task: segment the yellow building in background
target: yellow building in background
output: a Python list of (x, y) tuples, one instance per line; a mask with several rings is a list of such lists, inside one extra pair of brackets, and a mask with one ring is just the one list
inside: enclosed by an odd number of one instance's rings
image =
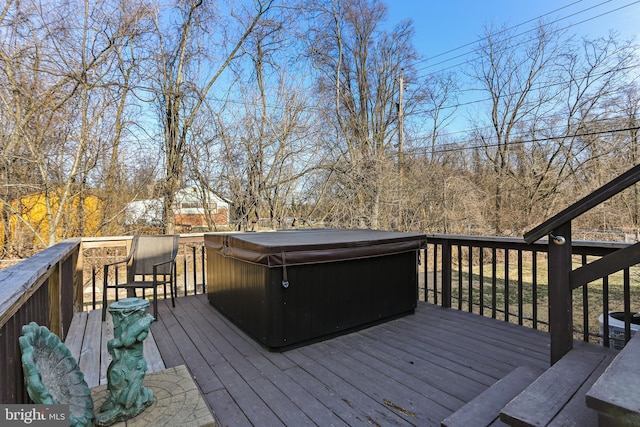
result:
[[(102, 220), (103, 201), (92, 194), (84, 197), (75, 196), (66, 201), (64, 206), (60, 207), (60, 197), (56, 195), (47, 196), (43, 193), (24, 196), (11, 202), (11, 212), (8, 227), (4, 223), (0, 230), (2, 242), (9, 242), (25, 247), (38, 247), (48, 243), (50, 230), (50, 218), (47, 212), (51, 212), (54, 222), (56, 214), (61, 216), (55, 228), (55, 240), (59, 241), (70, 237), (93, 236), (99, 235), (99, 231)], [(4, 233), (9, 233), (6, 240)], [(50, 205), (48, 210), (47, 203)]]

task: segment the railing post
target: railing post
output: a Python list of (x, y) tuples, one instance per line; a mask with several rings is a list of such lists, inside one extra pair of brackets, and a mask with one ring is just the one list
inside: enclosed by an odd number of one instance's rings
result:
[(48, 327), (50, 331), (62, 337), (62, 330), (61, 311), (62, 313), (61, 303), (62, 271), (60, 261), (51, 266), (52, 271), (48, 278), (49, 306), (49, 323)]
[(572, 267), (571, 223), (569, 222), (554, 229), (549, 235), (548, 278), (549, 308), (549, 326), (551, 342), (551, 365), (559, 360), (572, 349), (573, 338), (572, 294), (569, 278)]
[(452, 294), (451, 296), (452, 278), (451, 256), (452, 258), (451, 241), (447, 241), (442, 243), (442, 264), (441, 268), (442, 272), (441, 276), (442, 280), (442, 301), (441, 305), (445, 308), (451, 308)]
[[(73, 312), (79, 312), (84, 310), (84, 279), (83, 274), (84, 264), (83, 243), (81, 242), (73, 256), (75, 261), (74, 263), (75, 267), (73, 281)], [(94, 307), (95, 309), (95, 302)]]

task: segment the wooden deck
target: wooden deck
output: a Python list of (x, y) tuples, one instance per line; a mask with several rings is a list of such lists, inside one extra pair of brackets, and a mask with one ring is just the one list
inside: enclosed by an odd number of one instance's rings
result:
[[(355, 332), (281, 353), (269, 352), (244, 333), (209, 304), (205, 295), (177, 299), (175, 310), (165, 303), (160, 303), (160, 319), (151, 326), (158, 348), (166, 366), (187, 365), (219, 424), (225, 426), (254, 425), (421, 425), (440, 425), (441, 421), (520, 365), (546, 369), (549, 364), (549, 338), (547, 333), (464, 312), (421, 303), (414, 314)], [(602, 347), (589, 345), (595, 351)]]
[[(159, 302), (160, 319), (152, 324), (150, 337), (145, 342), (144, 350), (149, 373), (180, 365), (186, 365), (220, 426), (268, 425), (375, 426), (399, 425), (437, 426), (453, 413), (520, 366), (544, 371), (549, 365), (549, 338), (547, 333), (464, 312), (418, 302), (416, 313), (362, 330), (280, 353), (267, 351), (239, 329), (210, 305), (205, 295), (178, 298), (175, 310), (166, 302)], [(114, 333), (109, 314), (105, 323), (100, 322), (101, 310), (75, 314), (66, 342), (79, 363), (90, 386), (106, 383), (106, 369), (110, 360), (105, 343)], [(597, 425), (597, 414), (585, 406), (585, 394), (617, 352), (576, 341), (576, 354), (597, 353), (605, 359), (584, 384), (557, 418), (576, 425)]]

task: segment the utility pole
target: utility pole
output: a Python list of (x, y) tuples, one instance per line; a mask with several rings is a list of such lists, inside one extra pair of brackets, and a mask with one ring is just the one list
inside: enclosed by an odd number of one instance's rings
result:
[(399, 180), (398, 184), (399, 188), (398, 195), (399, 195), (398, 204), (398, 230), (402, 232), (403, 216), (403, 211), (402, 207), (404, 190), (403, 192), (404, 180), (404, 126), (403, 103), (404, 82), (403, 69), (401, 69), (399, 80), (399, 91), (398, 114), (398, 162)]
[(403, 73), (402, 69), (399, 79), (399, 92), (398, 115), (398, 137), (399, 153), (398, 158), (400, 174), (401, 178), (403, 177), (404, 161), (404, 126), (403, 103), (404, 81)]

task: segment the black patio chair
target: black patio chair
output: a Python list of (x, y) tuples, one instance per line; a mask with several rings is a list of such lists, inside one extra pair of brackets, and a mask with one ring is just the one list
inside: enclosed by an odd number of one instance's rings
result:
[[(108, 264), (104, 266), (103, 303), (102, 320), (106, 319), (108, 289), (115, 289), (115, 299), (118, 300), (118, 289), (132, 289), (135, 296), (135, 289), (143, 289), (143, 299), (145, 289), (152, 289), (154, 300), (154, 316), (158, 319), (157, 288), (163, 286), (165, 300), (167, 296), (167, 284), (170, 289), (172, 304), (175, 308), (175, 296), (177, 296), (176, 271), (175, 259), (178, 253), (179, 235), (139, 235), (134, 236), (130, 252), (126, 259)], [(119, 283), (116, 273), (114, 284), (109, 284), (109, 268), (119, 264), (127, 264), (127, 283)]]

